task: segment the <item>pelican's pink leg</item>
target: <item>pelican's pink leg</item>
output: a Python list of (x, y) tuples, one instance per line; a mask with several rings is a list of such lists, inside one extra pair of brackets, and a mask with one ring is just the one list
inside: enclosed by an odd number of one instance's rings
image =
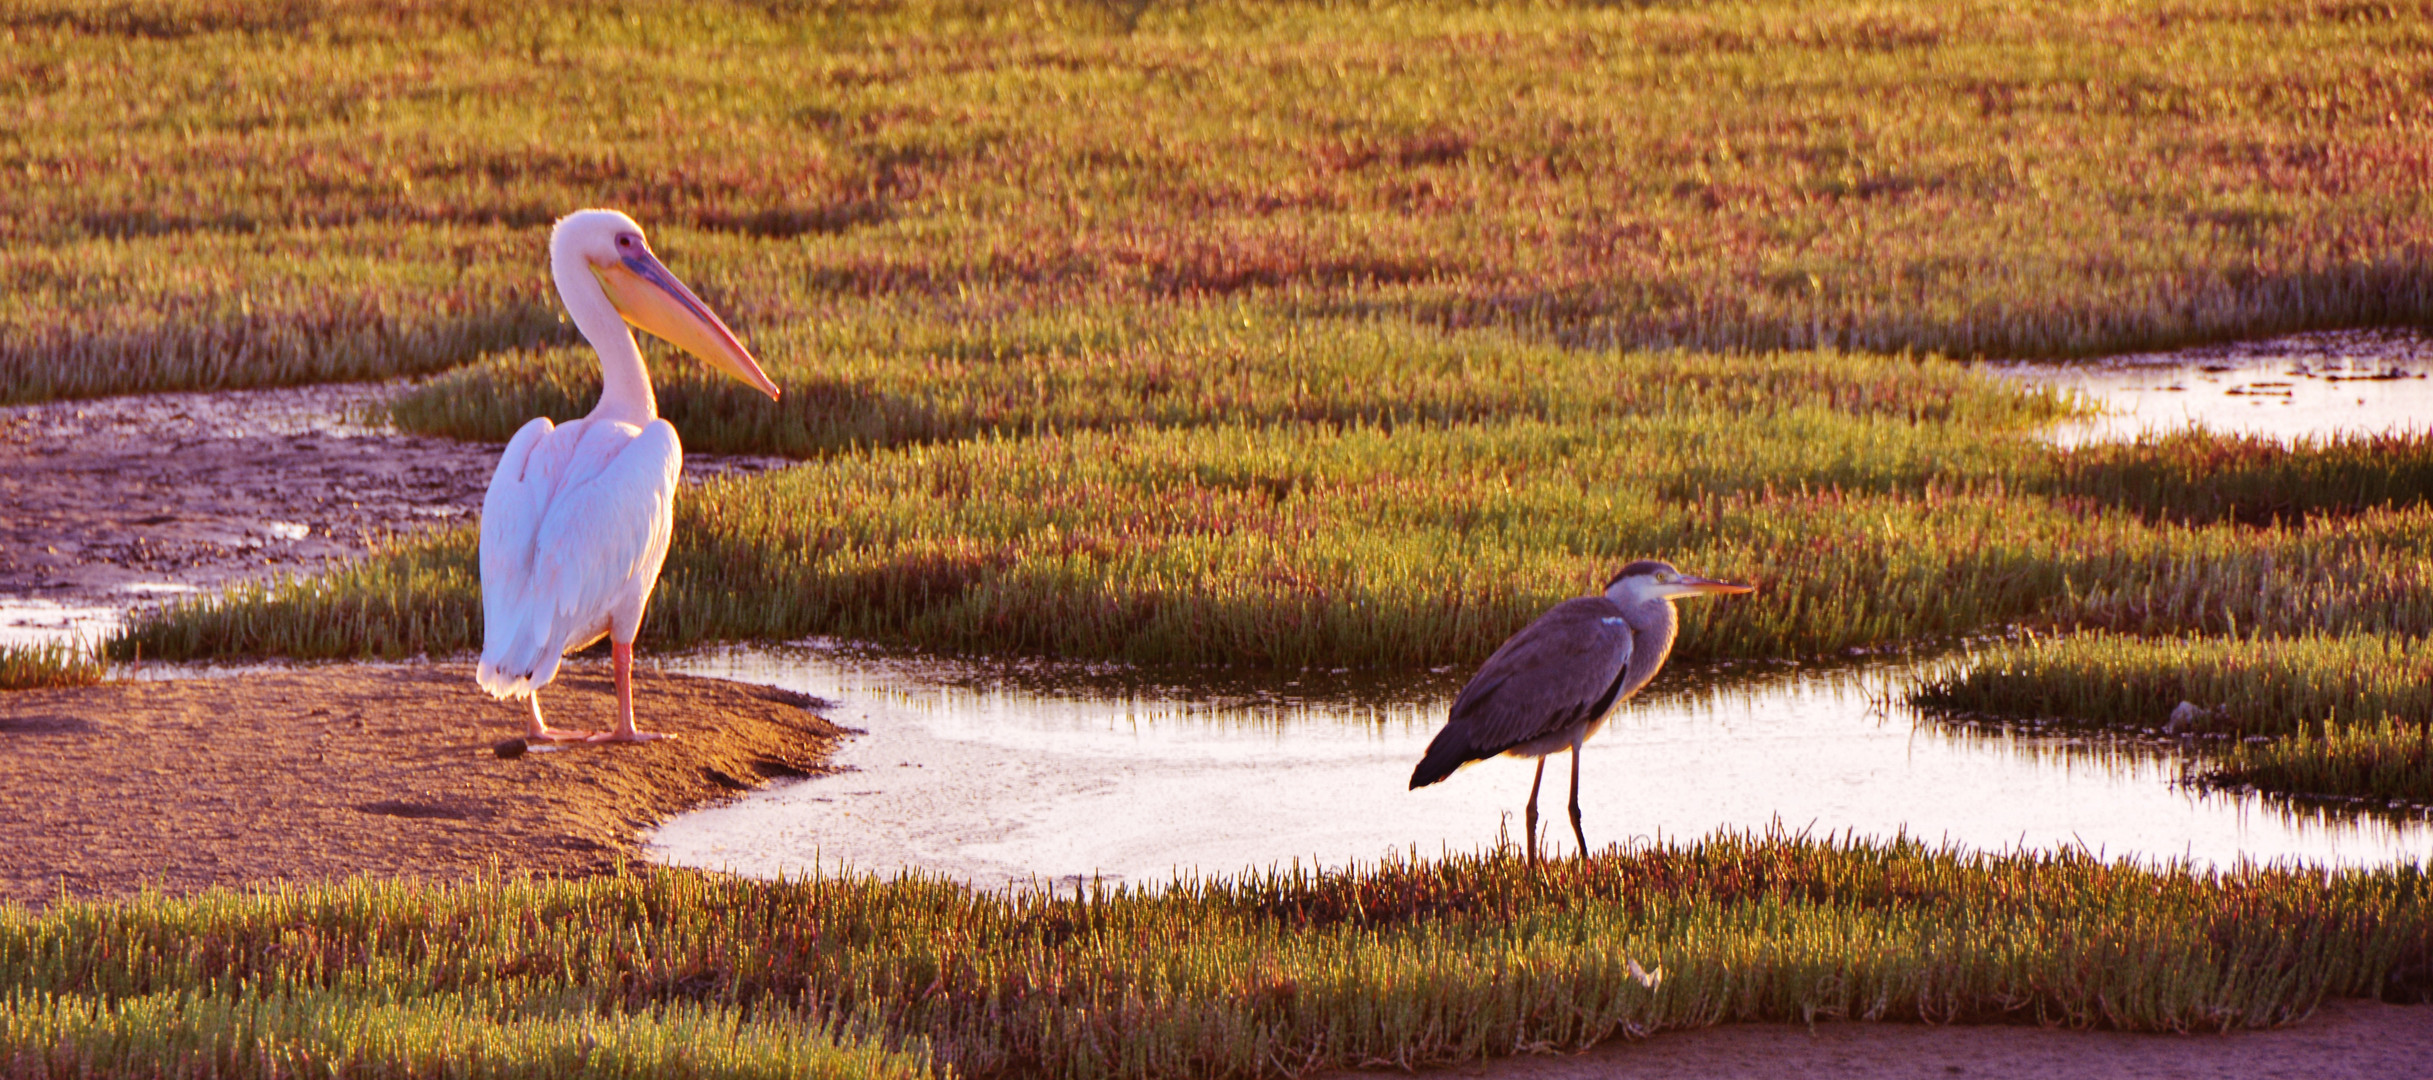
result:
[(525, 740), (536, 742), (563, 741), (582, 741), (597, 737), (594, 732), (555, 729), (548, 727), (542, 717), (537, 692), (531, 694), (531, 721)]
[(612, 659), (618, 704), (619, 722), (615, 732), (592, 736), (590, 742), (624, 741), (638, 742), (674, 737), (668, 734), (637, 731), (635, 726), (632, 696), (632, 646), (630, 642), (612, 642)]

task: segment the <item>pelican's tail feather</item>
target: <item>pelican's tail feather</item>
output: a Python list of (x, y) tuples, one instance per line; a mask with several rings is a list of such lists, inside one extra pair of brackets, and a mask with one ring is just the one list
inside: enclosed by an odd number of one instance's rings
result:
[(562, 648), (549, 641), (545, 628), (532, 625), (533, 620), (517, 626), (502, 640), (495, 638), (487, 640), (477, 671), (477, 684), (496, 698), (519, 698), (529, 696), (553, 680), (562, 659)]
[(476, 681), (481, 688), (495, 698), (506, 699), (518, 698), (529, 695), (533, 691), (529, 679), (518, 675), (512, 675), (502, 670), (488, 659), (483, 659), (477, 669)]
[(478, 685), (496, 699), (517, 699), (530, 696), (536, 692), (540, 684), (530, 674), (510, 673), (485, 659), (478, 667), (476, 679)]

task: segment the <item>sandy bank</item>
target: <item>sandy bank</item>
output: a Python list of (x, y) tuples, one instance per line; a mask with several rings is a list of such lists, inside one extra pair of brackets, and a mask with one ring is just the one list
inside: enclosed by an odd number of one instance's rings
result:
[[(632, 854), (639, 830), (673, 813), (773, 777), (823, 771), (842, 730), (806, 709), (808, 698), (769, 688), (648, 671), (638, 673), (637, 702), (645, 727), (682, 736), (655, 744), (574, 747), (501, 759), (493, 746), (521, 731), (522, 705), (495, 701), (475, 689), (468, 664), (301, 668), (219, 677), (0, 694), (0, 898), (41, 904), (58, 895), (119, 898), (151, 883), (172, 891), (364, 875), (457, 878), (491, 867), (568, 874), (594, 873)], [(544, 696), (553, 724), (594, 730), (610, 726), (613, 697), (605, 666), (574, 665)]]

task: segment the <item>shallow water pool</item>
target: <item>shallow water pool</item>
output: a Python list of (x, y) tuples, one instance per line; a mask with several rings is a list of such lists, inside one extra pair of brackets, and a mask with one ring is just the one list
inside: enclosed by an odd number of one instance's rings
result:
[[(1287, 864), (1335, 866), (1397, 852), (1469, 851), (1518, 837), (1533, 765), (1505, 758), (1477, 764), (1426, 790), (1406, 790), (1410, 770), (1443, 717), (1459, 675), (1399, 686), (1356, 675), (1289, 675), (1269, 684), (1154, 685), (1109, 668), (974, 665), (815, 646), (713, 652), (668, 661), (672, 670), (788, 686), (835, 702), (825, 715), (863, 730), (837, 757), (851, 772), (782, 784), (666, 822), (646, 843), (648, 857), (673, 864), (767, 876), (841, 865), (882, 873), (913, 866), (988, 888), (1093, 876), (1144, 883)], [(1883, 703), (1909, 669), (1885, 666), (1829, 672), (1772, 671), (1698, 685), (1699, 673), (1667, 671), (1650, 696), (1627, 706), (1584, 753), (1583, 814), (1592, 846), (1765, 828), (1912, 836), (1984, 849), (2082, 846), (2110, 857), (2228, 862), (2287, 858), (2353, 866), (2433, 856), (2433, 832), (2423, 821), (2288, 814), (2257, 796), (2204, 792), (2183, 785), (2177, 756), (2128, 744), (1950, 730)], [(1540, 802), (1551, 854), (1574, 850), (1565, 818), (1569, 759), (1555, 757)]]
[(41, 646), (57, 644), (94, 644), (106, 639), (124, 623), (124, 609), (118, 606), (66, 603), (43, 599), (0, 596), (0, 646)]
[(2433, 415), (2433, 343), (2414, 331), (2377, 330), (2315, 333), (2152, 354), (2134, 354), (2076, 363), (1992, 364), (1987, 369), (1999, 375), (2073, 390), (2104, 408), (2104, 416), (2058, 426), (2054, 438), (2065, 445), (2133, 438), (2140, 434), (2196, 427), (2283, 439), (2423, 430)]

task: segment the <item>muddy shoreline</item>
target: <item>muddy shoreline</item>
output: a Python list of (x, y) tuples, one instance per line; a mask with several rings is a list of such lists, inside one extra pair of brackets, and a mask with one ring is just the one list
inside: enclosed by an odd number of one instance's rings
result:
[[(10, 510), (0, 524), (0, 599), (36, 602), (0, 615), (0, 634), (14, 615), (28, 632), (66, 628), (59, 609), (83, 612), (86, 620), (174, 595), (287, 573), (308, 573), (360, 556), (381, 539), (474, 522), (501, 447), (408, 434), (371, 418), (384, 403), (413, 384), (401, 381), (238, 391), (156, 394), (0, 407), (0, 505)], [(763, 472), (790, 464), (778, 457), (688, 454), (685, 480)]]

